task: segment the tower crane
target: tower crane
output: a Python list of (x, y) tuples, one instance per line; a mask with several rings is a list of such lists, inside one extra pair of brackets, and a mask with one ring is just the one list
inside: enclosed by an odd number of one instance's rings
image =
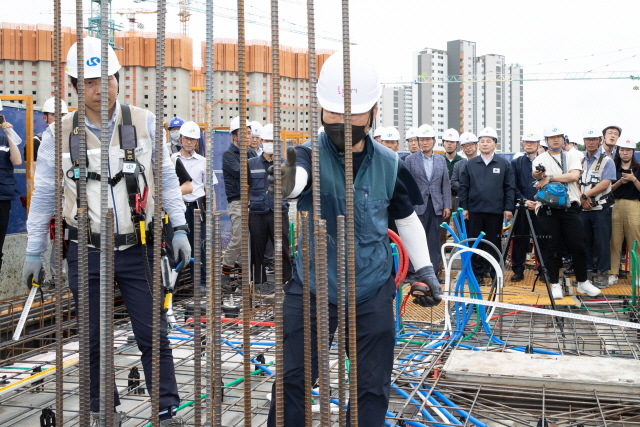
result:
[(140, 22), (136, 21), (136, 14), (155, 14), (158, 12), (154, 10), (132, 9), (121, 9), (113, 12), (121, 16), (125, 15), (129, 22), (129, 31), (136, 31), (136, 22), (138, 29), (144, 29), (144, 25)]

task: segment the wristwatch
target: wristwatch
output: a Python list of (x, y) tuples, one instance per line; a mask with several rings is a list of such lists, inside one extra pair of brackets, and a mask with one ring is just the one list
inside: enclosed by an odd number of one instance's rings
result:
[(183, 230), (188, 234), (189, 232), (189, 228), (187, 224), (185, 224), (173, 228), (174, 234), (176, 231)]
[(549, 176), (548, 174), (549, 182), (553, 182), (554, 180), (554, 176), (555, 175), (551, 174)]
[(581, 196), (581, 197), (583, 200), (587, 200), (589, 198), (586, 196), (587, 195), (583, 193)]

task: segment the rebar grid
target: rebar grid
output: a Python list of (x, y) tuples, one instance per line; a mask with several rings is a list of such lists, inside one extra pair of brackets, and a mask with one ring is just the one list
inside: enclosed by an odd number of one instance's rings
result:
[(310, 301), (311, 294), (310, 291), (310, 265), (311, 257), (309, 245), (310, 239), (309, 222), (310, 220), (308, 211), (301, 211), (300, 230), (302, 247), (303, 281), (303, 326), (304, 358), (304, 374), (305, 396), (305, 427), (311, 427), (312, 419), (312, 415), (311, 392), (313, 384), (312, 377), (311, 349), (311, 333), (310, 318), (311, 314)]
[(345, 226), (345, 216), (338, 216), (337, 219), (337, 329), (338, 361), (338, 377), (339, 425), (347, 425), (347, 416), (345, 407), (346, 403), (346, 386), (345, 382), (346, 374), (346, 327), (345, 323), (346, 307), (346, 282), (346, 267), (345, 263), (346, 257)]
[(248, 216), (248, 190), (246, 157), (248, 142), (246, 117), (247, 117), (246, 103), (245, 34), (245, 21), (244, 0), (237, 0), (238, 33), (238, 59), (239, 93), (239, 126), (238, 133), (240, 144), (240, 168), (241, 216), (241, 225), (240, 230), (242, 237), (241, 242), (241, 265), (244, 270), (242, 293), (243, 345), (243, 365), (244, 377), (249, 380), (244, 382), (244, 426), (252, 426), (251, 374), (252, 370), (250, 348), (250, 327), (252, 300), (251, 295), (252, 282), (247, 279), (254, 277), (249, 264)]
[(208, 264), (208, 268), (214, 270), (213, 293), (213, 298), (210, 297), (210, 305), (207, 310), (214, 312), (210, 316), (207, 323), (209, 340), (208, 338), (209, 347), (208, 352), (210, 367), (210, 374), (208, 378), (209, 396), (212, 396), (213, 401), (211, 405), (210, 424), (214, 427), (221, 427), (222, 413), (222, 392), (220, 386), (222, 383), (222, 352), (221, 337), (222, 295), (221, 277), (222, 271), (222, 267), (220, 261), (222, 254), (221, 245), (220, 214), (216, 214), (213, 218), (213, 254), (211, 261), (216, 261)]
[(315, 270), (316, 280), (316, 318), (318, 362), (318, 369), (320, 401), (320, 412), (321, 426), (329, 425), (331, 416), (330, 409), (330, 358), (329, 354), (330, 348), (329, 321), (328, 280), (326, 269), (318, 266), (323, 266), (327, 264), (327, 240), (326, 221), (321, 219), (316, 221), (314, 235), (314, 249), (316, 253), (316, 266)]
[[(55, 222), (57, 224), (53, 249), (54, 253), (54, 269), (60, 279), (56, 286), (56, 336), (58, 343), (56, 355), (56, 392), (56, 419), (60, 420), (60, 424), (64, 423), (64, 404), (62, 387), (63, 375), (62, 340), (63, 341), (62, 286), (64, 282), (62, 278), (62, 226), (62, 203), (55, 203)], [(55, 100), (58, 104), (55, 109), (55, 136), (54, 141), (59, 142), (62, 138), (62, 128), (61, 124), (62, 116), (60, 105), (62, 98), (63, 75), (62, 64), (61, 6), (60, 0), (54, 0), (54, 86)], [(62, 200), (62, 153), (61, 144), (55, 142), (55, 201)]]
[[(416, 335), (407, 337), (409, 342), (399, 342), (395, 349), (395, 367), (391, 380), (395, 387), (413, 399), (402, 396), (393, 388), (387, 420), (393, 425), (409, 421), (423, 425), (448, 424), (437, 417), (446, 410), (463, 424), (472, 425), (471, 417), (485, 424), (526, 426), (535, 425), (543, 415), (547, 421), (562, 425), (613, 425), (640, 426), (640, 396), (637, 392), (621, 393), (565, 390), (536, 386), (491, 385), (447, 379), (441, 369), (453, 352), (465, 351), (448, 340), (439, 350), (426, 350), (424, 343), (431, 341), (417, 334), (426, 332), (441, 333), (442, 325), (421, 323), (417, 329), (406, 324), (407, 332)], [(126, 337), (132, 333), (128, 319), (121, 319), (115, 323), (114, 338), (116, 345), (115, 374), (123, 405), (127, 405), (132, 425), (147, 426), (151, 409), (149, 395), (136, 395), (123, 390), (129, 369), (141, 366), (139, 350), (127, 344)], [(50, 376), (40, 385), (31, 384), (8, 396), (2, 396), (2, 407), (22, 412), (8, 419), (0, 417), (0, 424), (10, 426), (29, 425), (27, 421), (39, 415), (39, 407), (46, 407), (55, 401), (55, 376)], [(219, 370), (223, 383), (232, 385), (225, 387), (225, 398), (220, 413), (225, 426), (243, 426), (243, 388), (237, 380), (242, 376), (244, 365), (236, 350), (225, 343), (225, 351), (221, 353)], [(198, 359), (194, 357), (194, 337), (172, 330), (169, 335), (181, 336), (188, 340), (172, 340), (180, 397), (184, 403), (194, 400), (193, 364)], [(508, 331), (510, 339), (523, 339), (531, 334), (527, 329), (532, 324), (551, 328), (554, 319), (544, 320), (544, 316), (524, 312), (511, 314), (505, 310), (494, 313), (499, 317), (490, 323), (493, 327), (503, 318), (504, 339)], [(252, 412), (256, 425), (264, 425), (268, 408), (267, 396), (274, 376), (252, 376), (256, 379), (251, 385), (254, 404)], [(251, 351), (264, 353), (268, 364), (275, 360), (274, 330), (272, 326), (250, 325)], [(56, 344), (52, 344), (15, 363), (14, 367), (44, 363), (35, 356), (50, 354), (48, 366), (52, 366)], [(78, 393), (78, 367), (71, 367), (65, 373), (64, 398), (69, 399)], [(221, 334), (227, 342), (240, 343), (243, 337), (243, 325), (227, 322), (222, 325)], [(330, 376), (332, 381), (346, 381), (339, 371), (339, 346), (330, 348), (331, 367)], [(194, 299), (188, 298), (175, 303), (176, 316), (182, 328), (190, 328), (194, 323), (185, 321), (185, 306)], [(264, 306), (252, 313), (252, 321), (270, 321), (274, 307)], [(609, 351), (602, 354), (602, 363), (615, 363), (615, 358), (632, 358), (632, 354)], [(568, 335), (562, 342), (549, 338), (548, 348), (558, 350), (575, 342), (574, 337)], [(577, 327), (579, 333), (595, 329), (593, 324), (578, 321), (565, 325), (565, 332)], [(80, 425), (76, 411), (67, 409), (67, 425)], [(196, 412), (193, 405), (182, 408), (181, 417), (192, 420)], [(487, 346), (483, 351), (503, 352), (513, 346)], [(613, 329), (609, 332), (636, 336), (635, 331)], [(338, 415), (333, 415), (327, 425), (341, 426)], [(459, 408), (455, 409), (445, 403), (437, 393), (441, 393)], [(436, 418), (436, 422), (425, 419), (422, 415), (423, 410)], [(35, 407), (29, 401), (39, 396), (44, 399)], [(0, 368), (0, 376), (11, 372), (10, 367)], [(65, 358), (73, 357), (75, 350), (66, 350)], [(612, 336), (609, 343), (624, 342)], [(30, 393), (38, 388), (44, 388), (39, 394)], [(75, 340), (67, 338), (65, 345)], [(318, 425), (317, 415), (312, 425)], [(478, 338), (480, 345), (487, 340)], [(462, 416), (458, 411), (464, 411), (468, 415)], [(423, 353), (425, 358), (417, 359)]]

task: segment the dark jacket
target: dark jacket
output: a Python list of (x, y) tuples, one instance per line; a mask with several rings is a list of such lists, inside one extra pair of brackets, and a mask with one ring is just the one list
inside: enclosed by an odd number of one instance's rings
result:
[(534, 197), (537, 191), (533, 185), (535, 180), (532, 176), (532, 161), (526, 153), (524, 155), (512, 161), (512, 167), (514, 171), (515, 179), (515, 198), (518, 199), (534, 200)]
[(515, 176), (510, 163), (496, 153), (487, 166), (480, 155), (467, 161), (466, 166), (461, 173), (459, 194), (458, 192), (459, 206), (470, 212), (502, 214), (505, 210), (513, 212), (514, 208)]
[[(232, 142), (223, 154), (222, 167), (226, 194), (228, 203), (236, 200), (240, 200), (241, 196), (240, 189), (240, 149)], [(247, 149), (246, 160), (255, 157), (255, 153), (251, 150), (251, 154)], [(244, 164), (246, 168), (246, 162)]]
[(459, 179), (460, 181), (460, 176), (462, 171), (465, 167), (468, 160), (464, 158), (454, 164), (451, 180), (452, 195), (458, 195), (460, 184)]
[(0, 135), (0, 200), (6, 201), (7, 200), (14, 200), (16, 196), (15, 189), (16, 180), (14, 176), (14, 167), (10, 157), (10, 149), (9, 140), (4, 135)]
[[(266, 214), (274, 210), (274, 195), (268, 193), (269, 185), (267, 171), (269, 167), (273, 165), (273, 161), (267, 161), (263, 155), (252, 158), (248, 160), (248, 177), (250, 189), (249, 200), (249, 212), (252, 214)], [(282, 201), (282, 212), (288, 212), (289, 205), (288, 199), (284, 198)]]

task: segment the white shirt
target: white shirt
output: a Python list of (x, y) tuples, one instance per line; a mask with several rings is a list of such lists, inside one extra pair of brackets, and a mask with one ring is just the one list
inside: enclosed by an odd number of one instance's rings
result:
[(489, 157), (488, 158), (483, 155), (481, 155), (481, 157), (486, 166), (487, 165), (493, 160), (495, 153), (495, 152)]
[[(546, 152), (537, 156), (532, 163), (532, 170), (534, 170), (537, 165), (542, 164), (546, 169), (546, 175), (560, 175), (564, 173), (562, 169), (558, 164), (562, 164), (561, 156), (560, 152), (552, 157), (550, 151), (546, 151)], [(578, 170), (582, 171), (582, 165), (583, 153), (577, 150), (571, 150), (565, 153), (565, 159), (566, 163), (565, 167), (567, 172), (574, 170)], [(567, 192), (569, 196), (570, 202), (579, 202), (580, 198), (580, 194), (576, 182), (567, 183)], [(536, 205), (536, 210), (542, 205), (538, 201)]]
[[(184, 157), (181, 152), (173, 154), (173, 157), (180, 158), (185, 168), (189, 174), (192, 180), (193, 191), (189, 194), (184, 194), (183, 197), (184, 202), (193, 202), (199, 198), (205, 196), (206, 192), (206, 158), (194, 152), (190, 157)], [(218, 183), (216, 176), (213, 173), (213, 181), (214, 185)]]

